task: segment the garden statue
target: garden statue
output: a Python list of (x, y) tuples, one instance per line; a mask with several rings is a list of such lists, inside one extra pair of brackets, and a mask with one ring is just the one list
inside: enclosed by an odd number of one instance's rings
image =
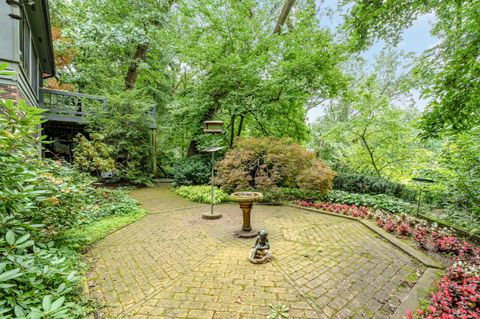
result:
[(267, 237), (269, 233), (265, 230), (259, 230), (255, 244), (255, 245), (251, 251), (251, 256), (250, 254), (249, 260), (253, 263), (259, 264), (260, 263), (265, 263), (272, 260), (272, 255), (270, 251), (270, 247), (269, 242)]

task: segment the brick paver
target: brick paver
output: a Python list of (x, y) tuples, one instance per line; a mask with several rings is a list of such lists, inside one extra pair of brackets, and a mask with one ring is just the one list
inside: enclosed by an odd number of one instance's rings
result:
[[(275, 261), (264, 265), (253, 265), (246, 260), (255, 239), (238, 239), (232, 235), (241, 225), (241, 210), (234, 204), (217, 206), (216, 210), (224, 214), (220, 220), (203, 220), (200, 215), (209, 208), (184, 208), (198, 204), (180, 200), (163, 187), (156, 192), (154, 188), (136, 192), (135, 196), (147, 204), (149, 209), (155, 213), (107, 237), (92, 249), (91, 255), (95, 262), (90, 278), (94, 285), (91, 290), (99, 300), (111, 306), (108, 311), (112, 318), (266, 318), (270, 311), (269, 305), (284, 304), (290, 308), (290, 318), (388, 318), (411, 288), (406, 284), (421, 267), (408, 256), (357, 222), (284, 206), (253, 206), (252, 223), (256, 229), (264, 228), (268, 230)], [(174, 210), (176, 199), (182, 204), (183, 210)], [(160, 199), (166, 194), (167, 201)]]

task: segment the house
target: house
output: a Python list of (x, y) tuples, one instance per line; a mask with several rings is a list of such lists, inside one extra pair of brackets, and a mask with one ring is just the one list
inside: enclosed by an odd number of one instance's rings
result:
[(39, 106), (40, 98), (40, 89), (43, 83), (43, 78), (55, 76), (55, 67), (47, 1), (35, 1), (33, 5), (22, 6), (19, 1), (9, 0), (1, 0), (0, 5), (0, 63), (9, 62), (9, 68), (15, 72), (15, 76), (0, 78), (0, 90), (3, 91), (1, 97), (16, 99), (21, 98), (31, 105)]
[[(43, 83), (45, 79), (55, 76), (55, 65), (49, 11), (48, 0), (0, 0), (0, 63), (9, 63), (9, 69), (15, 72), (14, 76), (0, 76), (0, 98), (16, 99), (23, 99), (29, 104), (46, 109), (44, 115), (46, 122), (42, 124), (42, 134), (54, 143), (44, 145), (42, 156), (72, 160), (73, 138), (79, 133), (84, 133), (87, 122), (87, 115), (107, 106), (107, 99), (103, 97), (44, 88)], [(154, 136), (156, 127), (154, 106), (151, 113), (152, 117), (151, 129)], [(154, 164), (154, 173), (156, 170), (156, 164)]]

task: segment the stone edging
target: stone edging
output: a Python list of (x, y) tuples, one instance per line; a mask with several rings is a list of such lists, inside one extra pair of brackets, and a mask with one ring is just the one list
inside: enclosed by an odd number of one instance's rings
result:
[(438, 273), (438, 269), (431, 268), (427, 268), (415, 285), (410, 291), (406, 297), (390, 318), (391, 319), (404, 319), (408, 310), (414, 311), (414, 309), (417, 309), (419, 304), (419, 300), (425, 297), (431, 285), (439, 275)]
[[(202, 205), (197, 205), (184, 207), (180, 208), (163, 210), (157, 211), (152, 211), (147, 214), (148, 215), (150, 215), (162, 213), (174, 212), (191, 209), (196, 208), (207, 207), (208, 204), (200, 204)], [(145, 210), (146, 208), (142, 206)], [(209, 205), (208, 207), (210, 207)]]
[(337, 214), (322, 210), (310, 208), (292, 204), (288, 204), (288, 206), (295, 208), (346, 219), (359, 222), (401, 250), (408, 255), (414, 258), (424, 265), (426, 269), (422, 275), (406, 296), (390, 318), (393, 319), (402, 319), (406, 318), (407, 309), (413, 311), (418, 308), (420, 299), (426, 296), (426, 293), (438, 275), (439, 270), (443, 270), (445, 267), (443, 265), (417, 250), (404, 243), (394, 236), (380, 229), (370, 222), (351, 216)]

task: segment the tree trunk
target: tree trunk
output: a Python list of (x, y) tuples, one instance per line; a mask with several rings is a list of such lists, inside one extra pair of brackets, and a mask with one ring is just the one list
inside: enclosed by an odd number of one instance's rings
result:
[(231, 127), (230, 142), (229, 144), (230, 150), (233, 146), (233, 144), (235, 136), (235, 119), (236, 115), (234, 113), (231, 117)]
[(243, 115), (240, 115), (240, 121), (237, 133), (237, 137), (240, 137), (241, 135), (241, 131), (242, 133), (244, 119), (245, 115), (241, 114)]
[(381, 172), (376, 163), (373, 152), (370, 147), (366, 140), (365, 136), (360, 136), (369, 154), (369, 158), (370, 156), (371, 163), (378, 177), (381, 177)]
[(295, 2), (295, 0), (285, 0), (284, 6), (283, 7), (276, 24), (273, 33), (276, 34), (280, 34), (282, 26), (284, 25), (289, 14)]
[(199, 153), (199, 151), (197, 147), (197, 142), (193, 139), (192, 139), (189, 145), (188, 151), (187, 152), (187, 156), (188, 158)]
[(129, 66), (127, 73), (125, 77), (125, 85), (127, 90), (132, 90), (135, 86), (138, 75), (138, 66), (140, 62), (145, 61), (146, 55), (148, 48), (148, 44), (144, 43), (137, 45), (135, 54)]

